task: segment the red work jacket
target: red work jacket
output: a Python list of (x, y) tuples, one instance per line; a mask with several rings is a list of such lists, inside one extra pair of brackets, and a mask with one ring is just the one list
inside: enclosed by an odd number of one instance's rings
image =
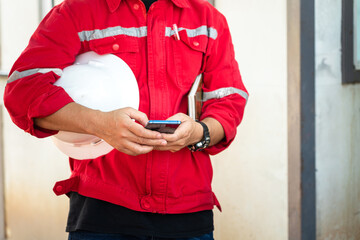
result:
[[(81, 160), (70, 159), (71, 177), (55, 184), (54, 191), (59, 195), (74, 191), (86, 196), (106, 201), (139, 211), (159, 213), (185, 213), (211, 209), (215, 205), (219, 206), (211, 187), (212, 169), (209, 154), (216, 154), (228, 147), (235, 137), (237, 126), (240, 124), (247, 99), (247, 91), (243, 85), (236, 60), (228, 26), (224, 16), (220, 13), (205, 0), (159, 0), (153, 4), (147, 14), (144, 4), (139, 0), (67, 0), (57, 6), (45, 17), (32, 37), (27, 47), (12, 68), (5, 92), (5, 104), (15, 124), (27, 132), (40, 138), (49, 136), (57, 132), (36, 127), (32, 120), (50, 115), (69, 103), (73, 101), (63, 89), (52, 84), (61, 76), (62, 69), (72, 64), (77, 55), (89, 51), (94, 51), (100, 54), (111, 53), (123, 59), (131, 68), (137, 78), (140, 94), (140, 103), (139, 110), (147, 114), (148, 119), (163, 120), (179, 112), (187, 113), (187, 94), (198, 73), (204, 73), (204, 100), (201, 119), (208, 117), (216, 118), (223, 126), (226, 136), (220, 143), (201, 152), (192, 153), (186, 148), (176, 153), (156, 151), (134, 157), (115, 150), (102, 157), (89, 160)], [(180, 40), (177, 38), (173, 26), (177, 25)]]

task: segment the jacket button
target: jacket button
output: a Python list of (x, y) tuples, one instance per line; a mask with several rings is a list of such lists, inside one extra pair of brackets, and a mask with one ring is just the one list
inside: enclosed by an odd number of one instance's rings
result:
[(140, 6), (138, 5), (140, 4), (134, 4), (133, 7), (135, 10), (138, 10)]
[(56, 191), (59, 193), (63, 191), (63, 187), (59, 185), (59, 186), (56, 187)]
[(199, 42), (195, 41), (194, 40), (193, 44), (196, 48), (197, 47), (201, 44)]
[(151, 206), (148, 198), (147, 197), (143, 197), (145, 198), (142, 198), (140, 203), (142, 208), (147, 210), (151, 208)]
[(112, 48), (114, 51), (118, 51), (120, 47), (118, 44), (114, 44), (112, 47)]
[(144, 203), (144, 207), (145, 209), (149, 209), (150, 208), (150, 204), (148, 203)]

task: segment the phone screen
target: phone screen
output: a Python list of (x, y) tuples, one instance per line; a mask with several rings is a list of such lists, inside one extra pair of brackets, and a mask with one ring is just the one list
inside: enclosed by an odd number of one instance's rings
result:
[(145, 128), (163, 133), (167, 133), (169, 134), (174, 133), (177, 128), (181, 123), (181, 121), (173, 120), (150, 120), (145, 127)]

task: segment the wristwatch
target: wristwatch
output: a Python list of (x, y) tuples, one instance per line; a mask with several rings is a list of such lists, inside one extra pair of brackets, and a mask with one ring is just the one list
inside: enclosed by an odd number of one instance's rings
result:
[(201, 124), (203, 128), (203, 138), (198, 142), (193, 145), (189, 145), (188, 148), (191, 152), (201, 151), (208, 147), (210, 143), (210, 136), (208, 128), (206, 124), (202, 122), (198, 121), (197, 122)]

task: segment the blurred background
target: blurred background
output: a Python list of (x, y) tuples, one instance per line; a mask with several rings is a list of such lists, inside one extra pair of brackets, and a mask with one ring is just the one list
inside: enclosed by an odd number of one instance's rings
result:
[[(237, 58), (245, 85), (250, 93), (244, 119), (238, 130), (237, 138), (228, 150), (212, 158), (214, 169), (213, 186), (224, 212), (215, 211), (215, 239), (222, 240), (313, 240), (360, 240), (360, 46), (360, 6), (360, 0), (267, 0), (245, 1), (215, 0), (214, 4), (227, 18), (231, 30)], [(40, 21), (50, 8), (62, 1), (38, 0), (0, 0), (0, 208), (0, 239), (15, 240), (54, 240), (67, 239), (65, 227), (68, 210), (68, 200), (66, 196), (56, 197), (51, 188), (56, 181), (68, 178), (70, 173), (67, 158), (55, 148), (50, 139), (37, 139), (21, 131), (12, 123), (2, 102), (2, 96), (10, 68), (23, 49)]]

